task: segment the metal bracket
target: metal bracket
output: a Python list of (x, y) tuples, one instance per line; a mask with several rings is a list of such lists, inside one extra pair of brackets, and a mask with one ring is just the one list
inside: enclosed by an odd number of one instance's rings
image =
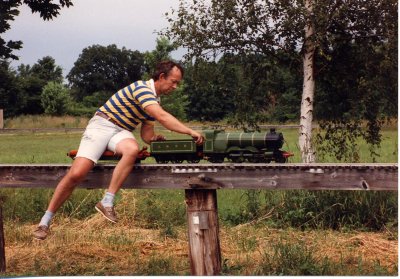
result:
[(305, 171), (313, 174), (324, 174), (324, 170), (320, 168), (314, 169), (315, 168), (311, 168), (307, 171)]

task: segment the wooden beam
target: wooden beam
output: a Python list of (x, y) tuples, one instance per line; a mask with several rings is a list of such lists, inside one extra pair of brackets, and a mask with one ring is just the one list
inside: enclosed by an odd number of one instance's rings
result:
[[(141, 189), (155, 189), (159, 188), (180, 189), (264, 189), (279, 190), (298, 189), (321, 190), (385, 190), (398, 191), (398, 164), (392, 164), (164, 164), (140, 164), (135, 166), (123, 186), (124, 188)], [(33, 164), (29, 165), (8, 165), (0, 164), (0, 188), (54, 188), (71, 166), (58, 164), (44, 165)], [(109, 164), (100, 164), (95, 166), (79, 187), (84, 188), (107, 188), (115, 165)]]
[(221, 257), (219, 237), (219, 231), (217, 205), (217, 197), (216, 190), (185, 190), (185, 198), (187, 206), (189, 249), (189, 255), (191, 267), (191, 275), (200, 275), (204, 276), (217, 275), (221, 274)]

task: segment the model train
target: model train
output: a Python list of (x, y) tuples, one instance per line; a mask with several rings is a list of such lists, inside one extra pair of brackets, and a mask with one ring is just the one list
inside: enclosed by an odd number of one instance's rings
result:
[[(185, 161), (189, 163), (197, 163), (201, 160), (206, 160), (212, 163), (221, 163), (226, 160), (236, 163), (248, 162), (255, 163), (271, 163), (269, 162), (283, 163), (287, 162), (289, 157), (294, 154), (279, 149), (283, 146), (284, 140), (282, 133), (277, 133), (273, 127), (269, 132), (227, 132), (220, 130), (204, 130), (203, 132), (205, 139), (203, 145), (196, 145), (192, 139), (170, 140), (151, 142), (150, 147), (151, 151), (149, 153), (146, 148), (141, 150), (137, 159), (137, 163), (149, 157), (153, 157), (157, 163), (181, 163)], [(105, 160), (119, 159), (112, 152), (106, 151), (100, 159)], [(67, 153), (70, 157), (74, 158), (76, 154), (76, 149)]]

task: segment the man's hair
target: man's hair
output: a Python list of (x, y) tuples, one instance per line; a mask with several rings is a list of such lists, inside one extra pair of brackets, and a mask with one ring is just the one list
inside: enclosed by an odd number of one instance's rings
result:
[(183, 78), (184, 72), (183, 67), (179, 64), (172, 61), (163, 61), (158, 64), (157, 65), (152, 77), (153, 80), (156, 81), (158, 80), (160, 75), (163, 74), (165, 74), (165, 76), (168, 76), (173, 67), (177, 67), (180, 71)]

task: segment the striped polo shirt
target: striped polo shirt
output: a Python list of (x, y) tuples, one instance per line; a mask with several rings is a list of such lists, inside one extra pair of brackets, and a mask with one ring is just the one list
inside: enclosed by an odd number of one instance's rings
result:
[(146, 113), (144, 109), (146, 107), (153, 104), (158, 104), (157, 97), (154, 86), (154, 82), (152, 79), (147, 81), (138, 81), (120, 90), (116, 93), (101, 107), (97, 111), (103, 112), (122, 127), (130, 131), (134, 130), (140, 123), (145, 122), (154, 126), (155, 119)]

